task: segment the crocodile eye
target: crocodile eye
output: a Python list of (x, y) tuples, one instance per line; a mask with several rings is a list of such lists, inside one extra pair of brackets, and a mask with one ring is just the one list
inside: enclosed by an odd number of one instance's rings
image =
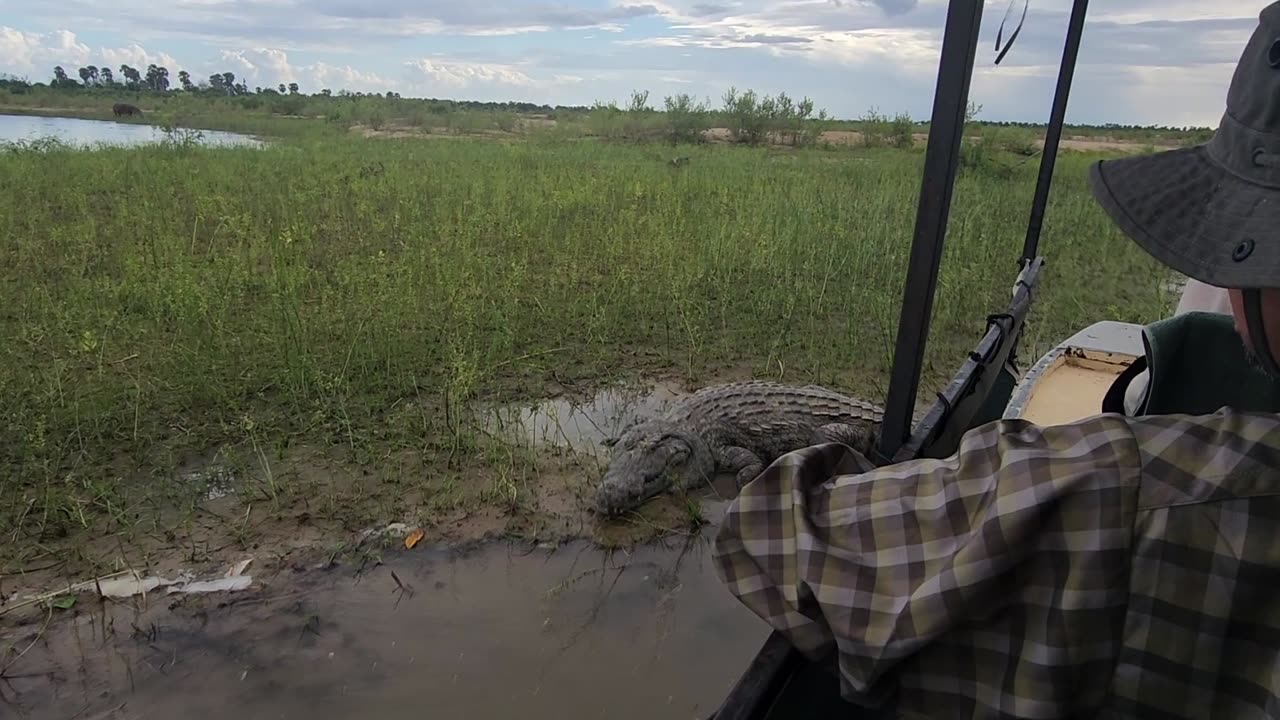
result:
[(682, 460), (690, 454), (690, 449), (687, 443), (677, 438), (669, 438), (668, 449), (669, 447), (669, 455), (676, 460)]

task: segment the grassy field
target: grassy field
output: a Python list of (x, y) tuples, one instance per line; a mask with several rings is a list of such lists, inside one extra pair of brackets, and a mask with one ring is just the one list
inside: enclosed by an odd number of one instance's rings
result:
[[(260, 542), (250, 518), (328, 520), (347, 530), (390, 517), (499, 505), (517, 513), (541, 462), (475, 433), (457, 410), (473, 400), (535, 400), (556, 387), (591, 388), (640, 377), (674, 377), (696, 384), (742, 375), (820, 382), (883, 401), (923, 161), (920, 149), (858, 148), (835, 150), (661, 145), (546, 138), (504, 144), (481, 139), (364, 139), (345, 132), (308, 131), (263, 149), (210, 149), (186, 146), (86, 151), (15, 149), (0, 153), (0, 358), (0, 503), (1, 571), (74, 547), (89, 561), (101, 547), (149, 537), (159, 544), (190, 545), (199, 502), (168, 479), (185, 458), (225, 445), (275, 462), (220, 520), (239, 544)], [(1149, 321), (1169, 311), (1174, 300), (1150, 279), (1157, 265), (1112, 227), (1087, 193), (1087, 154), (1061, 157), (1041, 247), (1049, 260), (1023, 358), (1030, 358), (1094, 319)], [(951, 373), (1010, 294), (1037, 165), (1010, 154), (971, 162), (959, 177), (928, 355), (928, 381), (935, 385)], [(357, 480), (293, 482), (287, 461), (298, 448), (328, 449)]]

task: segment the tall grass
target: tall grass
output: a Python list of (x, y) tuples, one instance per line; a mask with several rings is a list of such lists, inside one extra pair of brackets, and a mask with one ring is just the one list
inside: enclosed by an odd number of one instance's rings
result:
[[(374, 141), (339, 137), (260, 149), (213, 149), (185, 146), (83, 151), (35, 147), (0, 154), (0, 356), (0, 534), (58, 509), (58, 500), (128, 458), (137, 461), (173, 443), (202, 448), (246, 436), (375, 447), (391, 438), (406, 407), (420, 408), (411, 432), (426, 445), (446, 442), (450, 404), (468, 400), (537, 397), (551, 380), (589, 386), (643, 374), (676, 373), (706, 383), (729, 369), (835, 385), (881, 400), (891, 354), (922, 166), (920, 151), (777, 152), (747, 147), (687, 146), (688, 164), (673, 169), (667, 148), (585, 142)], [(1044, 232), (1047, 279), (1034, 316), (1029, 357), (1096, 318), (1149, 321), (1169, 308), (1152, 276), (1155, 264), (1111, 226), (1086, 193), (1084, 156), (1063, 156)], [(1036, 169), (1030, 162), (1009, 175), (966, 170), (958, 184), (928, 355), (928, 382), (942, 381), (985, 329), (984, 318), (1008, 300)], [(98, 503), (83, 501), (76, 512), (103, 512)]]

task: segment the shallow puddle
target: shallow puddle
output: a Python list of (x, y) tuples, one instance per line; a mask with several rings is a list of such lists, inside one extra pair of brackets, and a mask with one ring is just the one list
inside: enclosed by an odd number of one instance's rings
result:
[(237, 474), (223, 459), (220, 452), (211, 452), (188, 459), (176, 469), (178, 480), (184, 485), (193, 488), (204, 501), (214, 501), (236, 493)]
[(181, 599), (151, 596), (148, 610), (139, 612), (134, 601), (111, 602), (103, 609), (86, 595), (31, 644), (43, 620), (1, 630), (5, 645), (30, 649), (8, 669), (0, 690), (9, 718), (267, 718), (429, 717), (438, 718), (701, 718), (713, 711), (765, 638), (766, 627), (723, 589), (710, 562), (710, 528), (703, 535), (658, 547), (608, 553), (585, 544), (531, 550), (494, 543), (468, 551), (425, 550), (387, 553), (387, 563), (356, 577), (350, 567), (277, 576), (264, 586), (240, 593)]
[(608, 455), (601, 443), (637, 420), (654, 417), (661, 414), (671, 402), (685, 394), (674, 385), (661, 383), (637, 388), (612, 387), (600, 391), (585, 401), (562, 397), (531, 403), (513, 404), (479, 410), (482, 423), (490, 431), (514, 442), (543, 446), (555, 446), (598, 457)]

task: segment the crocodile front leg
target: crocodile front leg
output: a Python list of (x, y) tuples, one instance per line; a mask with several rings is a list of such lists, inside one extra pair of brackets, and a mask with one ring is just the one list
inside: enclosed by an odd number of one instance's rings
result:
[(738, 446), (728, 446), (721, 449), (718, 453), (718, 463), (719, 467), (730, 472), (736, 473), (736, 481), (739, 488), (744, 486), (762, 472), (764, 468), (763, 462), (757, 454), (746, 448)]
[(860, 452), (866, 453), (874, 441), (874, 437), (870, 429), (865, 426), (843, 423), (833, 423), (817, 427), (813, 433), (813, 444), (821, 444), (831, 442), (842, 443)]

